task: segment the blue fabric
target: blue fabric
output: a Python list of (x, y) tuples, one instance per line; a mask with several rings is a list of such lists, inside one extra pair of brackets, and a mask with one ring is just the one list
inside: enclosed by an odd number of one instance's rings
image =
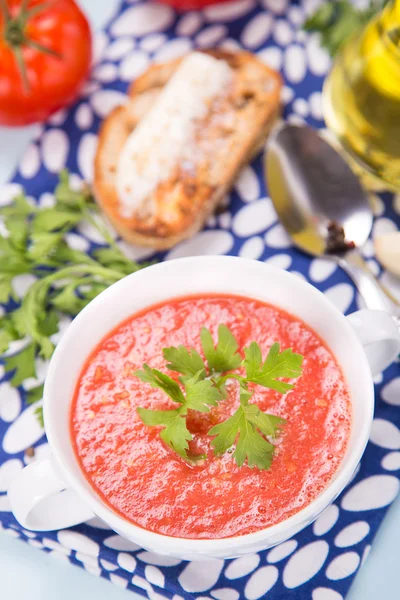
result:
[[(24, 391), (13, 392), (4, 376), (0, 389), (0, 528), (48, 552), (61, 552), (73, 563), (123, 586), (154, 598), (213, 598), (224, 600), (268, 598), (272, 600), (339, 600), (344, 597), (389, 505), (397, 493), (400, 462), (399, 439), (400, 372), (398, 364), (394, 364), (376, 380), (376, 414), (372, 437), (353, 482), (318, 521), (278, 548), (234, 561), (214, 561), (206, 564), (171, 561), (136, 548), (96, 522), (81, 525), (68, 531), (34, 534), (21, 530), (9, 511), (6, 495), (7, 481), (28, 460), (23, 451), (34, 443), (39, 458), (49, 451), (43, 433), (38, 429), (32, 410), (26, 406)], [(56, 172), (66, 165), (74, 173), (90, 179), (95, 138), (101, 119), (111, 107), (121, 101), (129, 80), (154, 58), (163, 59), (189, 48), (205, 44), (236, 43), (259, 53), (263, 59), (280, 69), (285, 80), (285, 117), (305, 120), (317, 127), (322, 127), (320, 106), (322, 81), (329, 67), (327, 57), (318, 47), (315, 37), (298, 30), (306, 5), (279, 0), (240, 0), (220, 8), (179, 16), (166, 6), (124, 2), (111, 24), (96, 37), (100, 58), (78, 103), (69, 110), (54, 116), (27, 150), (13, 182), (0, 189), (0, 201), (5, 202), (22, 185), (30, 196), (41, 203), (49, 202), (57, 180)], [(204, 232), (170, 252), (170, 256), (210, 253), (224, 253), (268, 260), (304, 277), (323, 291), (346, 313), (357, 309), (357, 296), (346, 275), (332, 264), (310, 258), (293, 249), (273, 213), (262, 176), (261, 161), (259, 156), (244, 173), (230, 196), (230, 203), (225, 213), (211, 218)], [(382, 194), (381, 199), (375, 198), (376, 226), (379, 230), (394, 228), (399, 221), (398, 207), (390, 194)], [(90, 251), (98, 241), (89, 228), (78, 232), (73, 242)], [(395, 283), (378, 267), (370, 244), (364, 249), (371, 267), (381, 273), (387, 284), (395, 289)], [(21, 278), (18, 287), (26, 285), (27, 279)]]

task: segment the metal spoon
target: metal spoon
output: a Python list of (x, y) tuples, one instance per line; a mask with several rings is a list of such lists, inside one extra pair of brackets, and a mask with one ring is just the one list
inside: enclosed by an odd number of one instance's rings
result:
[(367, 308), (386, 310), (394, 314), (400, 305), (396, 299), (374, 276), (365, 262), (358, 249), (366, 242), (371, 231), (373, 220), (372, 211), (366, 194), (355, 175), (342, 157), (310, 127), (284, 123), (274, 130), (268, 140), (264, 166), (270, 194), (280, 220), (298, 248), (311, 255), (335, 260), (344, 269), (356, 286)]

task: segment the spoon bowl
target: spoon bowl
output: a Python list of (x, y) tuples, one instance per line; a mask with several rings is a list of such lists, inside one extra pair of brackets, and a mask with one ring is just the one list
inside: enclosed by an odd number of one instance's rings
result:
[(359, 248), (365, 244), (372, 230), (373, 217), (367, 194), (355, 175), (341, 155), (314, 130), (310, 126), (284, 123), (277, 126), (268, 139), (264, 166), (270, 194), (279, 218), (295, 244), (300, 250), (311, 255), (335, 260), (347, 273), (355, 284), (367, 308), (382, 309), (393, 313), (394, 305), (399, 306), (398, 302), (380, 283), (373, 275), (359, 252)]
[(341, 156), (310, 127), (285, 124), (275, 130), (269, 138), (266, 168), (269, 191), (281, 221), (297, 246), (305, 252), (317, 256), (325, 255), (329, 235), (328, 228), (333, 221), (344, 229), (345, 239), (359, 247), (365, 243), (371, 231), (373, 219), (368, 197), (350, 168)]

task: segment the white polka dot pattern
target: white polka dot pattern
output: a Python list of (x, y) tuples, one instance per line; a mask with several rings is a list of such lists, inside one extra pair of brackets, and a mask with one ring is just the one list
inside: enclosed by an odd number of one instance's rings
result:
[(136, 567), (136, 561), (134, 557), (124, 552), (119, 552), (118, 555), (117, 560), (118, 564), (121, 568), (122, 569), (129, 572), (129, 573), (133, 573), (135, 571)]
[(267, 553), (267, 561), (270, 563), (275, 563), (279, 562), (294, 552), (298, 545), (298, 542), (295, 540), (290, 540), (280, 544)]
[(337, 521), (339, 517), (339, 509), (337, 505), (333, 504), (326, 509), (318, 518), (315, 522), (313, 526), (314, 535), (321, 536), (325, 534), (330, 531)]
[(265, 566), (267, 567), (262, 567), (253, 573), (246, 585), (244, 593), (247, 600), (257, 600), (265, 595), (275, 584), (278, 578), (279, 573), (277, 568), (273, 566)]
[(167, 6), (159, 4), (142, 4), (126, 9), (116, 20), (111, 27), (111, 32), (115, 37), (122, 36), (128, 36), (139, 37), (157, 31), (161, 31), (165, 29), (170, 25), (174, 18), (173, 11)]
[(391, 471), (395, 471), (399, 469), (400, 469), (400, 452), (391, 452), (386, 455), (383, 459), (381, 464), (384, 469)]
[(391, 450), (396, 450), (400, 449), (400, 431), (394, 424), (389, 421), (382, 419), (374, 419), (371, 430), (370, 439), (371, 442), (383, 448)]
[(268, 198), (254, 201), (241, 208), (234, 218), (232, 227), (233, 231), (237, 236), (246, 237), (262, 232), (273, 224), (276, 220), (276, 213), (271, 200)]
[(65, 132), (60, 129), (51, 129), (44, 133), (42, 140), (42, 159), (46, 168), (53, 173), (57, 173), (65, 167), (69, 150), (69, 141)]
[(355, 552), (348, 552), (339, 556), (332, 561), (329, 565), (326, 571), (326, 576), (331, 580), (337, 580), (345, 578), (354, 573), (358, 567), (360, 562), (360, 556)]
[(245, 27), (242, 33), (241, 40), (242, 44), (248, 48), (253, 50), (259, 47), (269, 36), (273, 27), (274, 23), (272, 15), (267, 13), (261, 13), (252, 19)]
[(214, 230), (216, 231), (204, 231), (197, 234), (192, 238), (182, 242), (170, 251), (167, 253), (167, 259), (178, 258), (185, 256), (210, 255), (228, 254), (233, 245), (234, 240), (232, 235), (228, 232)]
[(348, 511), (362, 511), (373, 510), (390, 504), (397, 495), (399, 487), (399, 482), (396, 477), (388, 475), (375, 475), (361, 481), (354, 485), (344, 496), (341, 503), (342, 508)]
[(235, 559), (230, 562), (225, 571), (225, 577), (231, 580), (239, 579), (247, 575), (252, 572), (256, 569), (260, 562), (260, 558), (258, 554), (254, 554)]
[(187, 565), (179, 576), (179, 581), (183, 589), (189, 592), (203, 592), (213, 587), (218, 580), (224, 565), (224, 561), (220, 560), (212, 560), (208, 561), (204, 561), (192, 562)]
[(283, 581), (286, 587), (290, 589), (296, 588), (315, 576), (319, 571), (323, 565), (327, 557), (329, 550), (329, 546), (327, 542), (322, 540), (313, 542), (299, 549), (289, 560), (283, 571)]
[(334, 541), (335, 545), (342, 548), (345, 547), (352, 546), (358, 543), (366, 537), (370, 531), (370, 527), (368, 523), (364, 521), (358, 521), (346, 527), (336, 536)]

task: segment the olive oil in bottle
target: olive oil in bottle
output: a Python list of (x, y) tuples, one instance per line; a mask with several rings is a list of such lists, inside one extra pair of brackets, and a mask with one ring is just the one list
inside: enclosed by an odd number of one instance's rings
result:
[(396, 0), (388, 4), (382, 13), (369, 22), (362, 32), (354, 36), (341, 50), (325, 83), (323, 98), (325, 119), (329, 128), (335, 133), (345, 150), (364, 168), (394, 189), (400, 190), (400, 0)]

